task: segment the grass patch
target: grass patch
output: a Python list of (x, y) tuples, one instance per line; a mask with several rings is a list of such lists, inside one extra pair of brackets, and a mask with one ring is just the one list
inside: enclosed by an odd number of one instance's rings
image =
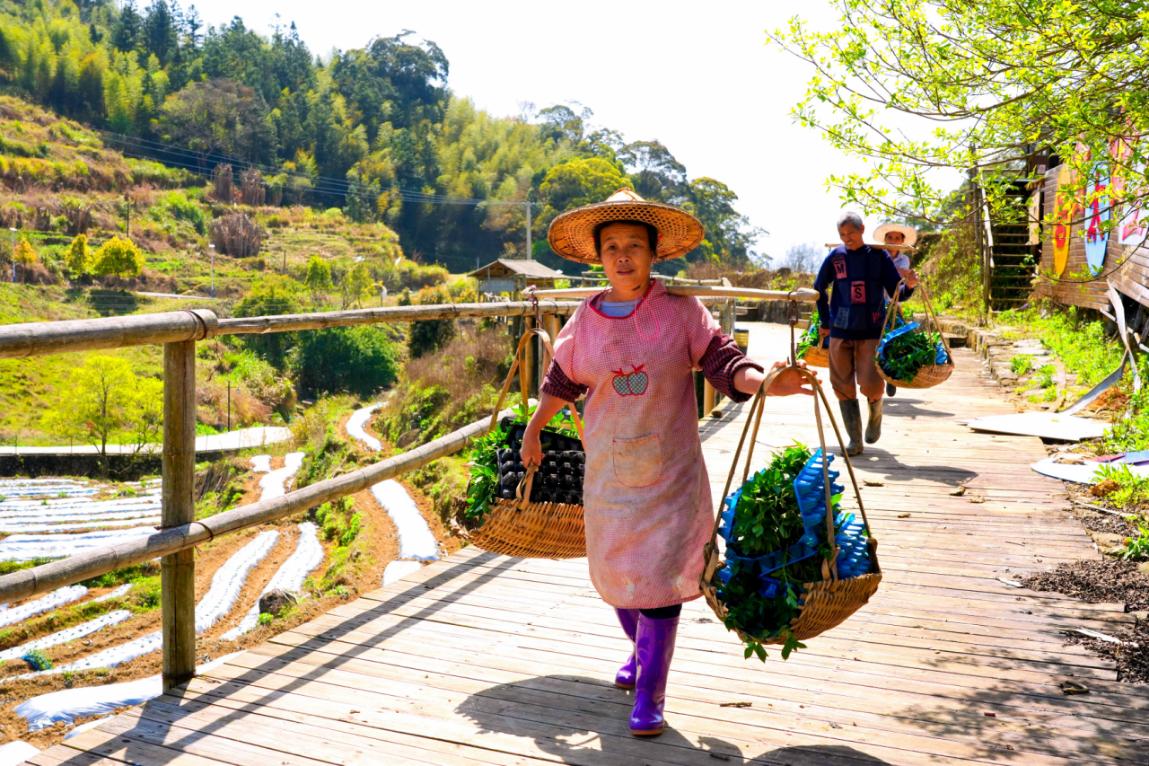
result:
[(1011, 310), (996, 315), (997, 322), (1017, 329), (1004, 331), (1003, 337), (1036, 337), (1060, 359), (1067, 372), (1074, 376), (1079, 387), (1091, 387), (1119, 365), (1123, 350), (1116, 340), (1107, 336), (1103, 321), (1087, 318), (1073, 306), (1064, 311), (1051, 310), (1047, 305), (1023, 310)]

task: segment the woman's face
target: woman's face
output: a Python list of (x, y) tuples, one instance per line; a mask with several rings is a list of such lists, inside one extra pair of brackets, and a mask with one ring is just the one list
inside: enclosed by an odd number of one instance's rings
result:
[(623, 299), (639, 297), (643, 294), (649, 281), (655, 253), (651, 250), (646, 227), (635, 224), (618, 223), (605, 226), (600, 231), (601, 250), (600, 255), (604, 271), (616, 296)]

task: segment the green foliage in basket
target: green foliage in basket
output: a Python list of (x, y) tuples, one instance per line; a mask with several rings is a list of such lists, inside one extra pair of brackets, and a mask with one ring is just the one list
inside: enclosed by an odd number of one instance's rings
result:
[[(475, 440), (472, 444), (469, 461), (471, 473), (467, 488), (467, 502), (459, 520), (467, 529), (474, 529), (482, 524), (490, 510), (491, 503), (497, 498), (499, 487), (497, 450), (507, 447), (508, 432), (500, 422), (487, 434)], [(565, 435), (579, 438), (568, 409), (564, 408), (552, 418), (547, 427)], [(536, 408), (532, 405), (525, 407), (521, 402), (514, 407), (513, 423), (526, 424)]]
[(808, 327), (804, 333), (798, 339), (795, 350), (796, 358), (801, 359), (809, 349), (816, 346), (819, 340), (818, 331), (820, 324), (820, 320), (817, 311), (811, 313)]
[[(789, 625), (798, 616), (803, 583), (820, 580), (822, 561), (831, 552), (825, 540), (820, 539), (816, 556), (785, 565), (769, 574), (782, 583), (776, 595), (768, 598), (762, 595), (757, 569), (730, 557), (726, 560), (732, 576), (721, 588), (721, 598), (727, 609), (725, 624), (728, 629), (740, 631), (745, 643), (744, 657), (755, 655), (763, 661), (767, 655), (763, 642), (782, 638), (781, 656), (786, 660), (795, 649), (806, 648), (791, 633)], [(789, 548), (802, 537), (804, 529), (794, 488), (794, 479), (812, 454), (806, 446), (795, 444), (776, 455), (768, 466), (751, 477), (743, 487), (735, 511), (733, 529), (727, 549), (738, 556), (755, 557)], [(839, 496), (834, 496), (833, 501), (836, 508)]]
[(909, 332), (892, 339), (886, 343), (879, 364), (886, 375), (896, 380), (911, 380), (922, 367), (935, 364), (938, 354), (937, 350), (941, 340), (938, 332)]

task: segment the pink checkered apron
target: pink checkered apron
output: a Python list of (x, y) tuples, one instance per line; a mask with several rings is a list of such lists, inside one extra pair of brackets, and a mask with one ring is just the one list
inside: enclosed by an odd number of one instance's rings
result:
[(586, 463), (584, 495), (587, 552), (592, 583), (605, 601), (619, 608), (658, 608), (694, 599), (700, 595), (698, 582), (703, 568), (703, 547), (711, 536), (714, 511), (698, 433), (696, 398), (692, 373), (720, 327), (695, 297), (672, 296), (656, 281), (630, 316), (612, 319), (596, 309), (599, 297), (585, 300), (555, 340), (555, 359), (570, 380), (589, 387), (584, 414)]

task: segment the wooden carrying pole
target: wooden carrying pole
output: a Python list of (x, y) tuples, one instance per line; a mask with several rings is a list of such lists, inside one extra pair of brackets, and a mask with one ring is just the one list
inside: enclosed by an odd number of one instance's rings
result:
[[(666, 291), (673, 295), (690, 295), (705, 299), (735, 299), (739, 298), (762, 301), (794, 301), (806, 303), (817, 302), (818, 292), (810, 288), (798, 288), (792, 291), (753, 289), (754, 288), (666, 284)], [(602, 292), (605, 288), (601, 286), (533, 291), (534, 295), (541, 299), (579, 299), (589, 297)], [(540, 307), (545, 305), (540, 300)]]
[[(196, 394), (195, 383), (195, 340), (164, 344), (164, 404), (162, 474), (162, 526), (165, 530), (186, 526), (194, 521), (195, 423)], [(191, 680), (195, 671), (195, 549), (187, 548), (164, 556), (161, 561), (161, 604), (163, 643), (163, 688), (167, 690)]]
[[(277, 498), (246, 505), (199, 520), (164, 529), (155, 534), (81, 552), (67, 558), (0, 576), (0, 602), (12, 601), (41, 593), (133, 564), (185, 550), (218, 536), (278, 519), (367, 488), (381, 481), (399, 476), (466, 447), (469, 441), (488, 432), (492, 418), (486, 416), (480, 420), (402, 454), (335, 478), (325, 480)], [(498, 418), (514, 414), (509, 409), (499, 413)]]

